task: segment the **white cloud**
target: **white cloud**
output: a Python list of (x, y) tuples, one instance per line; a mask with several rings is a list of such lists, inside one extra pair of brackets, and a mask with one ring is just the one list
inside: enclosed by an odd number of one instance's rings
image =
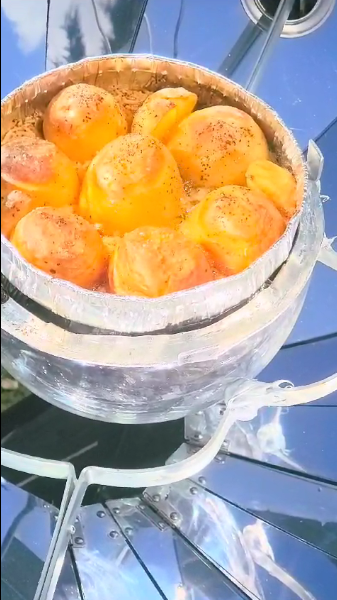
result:
[[(62, 61), (66, 51), (67, 43), (66, 34), (63, 27), (67, 13), (72, 9), (78, 7), (85, 48), (87, 56), (98, 55), (102, 53), (103, 40), (97, 24), (91, 0), (51, 0), (48, 46), (49, 51), (48, 62), (51, 67), (55, 62)], [(18, 37), (20, 47), (26, 54), (32, 51), (45, 39), (46, 23), (46, 2), (42, 0), (1, 0), (1, 6), (6, 16), (12, 23)], [(100, 1), (96, 0), (97, 11), (100, 25), (106, 35), (112, 35), (111, 24), (101, 8)], [(109, 0), (114, 3), (117, 0)]]
[(20, 48), (26, 53), (33, 51), (41, 42), (45, 38), (46, 18), (46, 4), (40, 0), (25, 0), (23, 3), (22, 0), (1, 0), (1, 7), (8, 19), (12, 22), (15, 31), (18, 37)]

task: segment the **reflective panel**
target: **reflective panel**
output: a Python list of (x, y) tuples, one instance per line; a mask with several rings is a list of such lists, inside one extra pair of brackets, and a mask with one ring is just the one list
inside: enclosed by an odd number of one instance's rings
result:
[(203, 557), (187, 544), (177, 531), (166, 524), (145, 504), (138, 499), (125, 501), (124, 503), (109, 502), (108, 506), (118, 524), (126, 536), (130, 544), (142, 561), (168, 600), (239, 600), (241, 594), (221, 573), (218, 569), (206, 561)]
[(276, 45), (271, 59), (256, 91), (257, 95), (263, 98), (274, 107), (292, 130), (304, 149), (310, 138), (316, 138), (336, 117), (336, 105), (337, 89), (335, 36), (337, 25), (337, 5), (336, 3), (331, 14), (324, 24), (315, 31), (305, 36), (291, 39), (282, 39)]
[(324, 407), (314, 407), (304, 406), (287, 409), (262, 409), (254, 420), (250, 422), (236, 424), (229, 433), (227, 440), (228, 451), (234, 454), (250, 457), (265, 463), (300, 472), (304, 474), (330, 480), (337, 483), (337, 465), (334, 458), (337, 448), (336, 434), (337, 422), (337, 410)]
[[(327, 600), (334, 597), (334, 592), (337, 588), (337, 561), (323, 552), (305, 543), (222, 499), (190, 481), (184, 481), (166, 490), (167, 498), (154, 503), (153, 496), (160, 490), (148, 490), (146, 496), (163, 516), (171, 521), (193, 546), (202, 552), (245, 592), (249, 597), (267, 600), (296, 600)], [(249, 479), (245, 483), (249, 491)]]
[[(335, 458), (337, 447), (336, 433), (337, 427), (337, 410), (326, 406), (312, 406), (308, 405), (289, 408), (261, 408), (254, 420), (235, 423), (229, 431), (223, 448), (230, 453), (294, 471), (298, 471), (302, 474), (329, 480), (337, 483), (337, 466)], [(185, 435), (187, 440), (195, 443), (199, 441), (203, 444), (208, 440), (220, 421), (220, 408), (215, 407), (204, 413), (188, 416), (185, 420)]]
[(87, 56), (92, 56), (131, 51), (140, 23), (147, 0), (62, 0), (51, 0), (48, 36), (47, 66), (50, 68), (71, 62), (75, 62)]
[[(224, 458), (223, 464), (214, 460), (195, 480), (199, 483), (201, 476), (204, 487), (213, 493), (267, 522), (337, 557), (337, 487), (330, 486), (258, 464), (253, 464), (248, 461), (229, 456)], [(242, 485), (244, 481), (249, 481), (249, 486)]]
[[(273, 381), (283, 379), (289, 380), (295, 385), (305, 385), (335, 373), (337, 369), (337, 335), (323, 340), (313, 341), (302, 345), (286, 347), (281, 350), (267, 367), (260, 373), (259, 378), (262, 381)], [(310, 405), (309, 410), (315, 410), (316, 406), (325, 406), (329, 408), (337, 408), (337, 394), (333, 394)], [(335, 418), (335, 411), (331, 411), (331, 419)], [(317, 305), (317, 312), (322, 311), (321, 305)], [(336, 279), (336, 275), (332, 271), (332, 277)], [(330, 418), (329, 413), (326, 418)]]
[(164, 600), (162, 596), (149, 577), (112, 518), (107, 515), (102, 506), (96, 505), (88, 507), (82, 507), (80, 515), (80, 523), (83, 533), (83, 538), (79, 539), (75, 538), (74, 556), (85, 600), (110, 600), (114, 598), (121, 600), (129, 600), (133, 598), (140, 600)]
[(11, 484), (2, 479), (1, 486), (1, 587), (5, 600), (33, 600), (47, 555), (56, 523), (57, 511), (38, 498)]
[[(212, 0), (212, 2), (189, 0), (149, 0), (135, 46), (135, 52), (148, 52), (162, 56), (166, 56), (196, 63), (227, 75), (242, 83), (247, 80), (258, 56), (265, 37), (265, 32), (249, 20), (240, 2), (223, 2), (223, 0)], [(206, 30), (211, 33), (206, 36)]]
[[(337, 278), (335, 272), (321, 264), (317, 264), (314, 270), (311, 283), (304, 307), (296, 325), (289, 338), (288, 343), (293, 343), (305, 340), (310, 340), (316, 337), (330, 335), (337, 332)], [(326, 235), (331, 238), (337, 235), (337, 178), (336, 167), (337, 145), (337, 117), (317, 141), (318, 145), (324, 156), (324, 166), (321, 181), (322, 194), (327, 196), (331, 199), (324, 203), (325, 227)], [(332, 360), (333, 354), (330, 356), (326, 351), (325, 360)], [(336, 117), (336, 105), (335, 105), (333, 117)], [(337, 250), (337, 239), (333, 247)], [(324, 107), (320, 112), (325, 113), (325, 102)], [(337, 371), (337, 359), (334, 366)], [(331, 78), (332, 83), (326, 86), (333, 85), (333, 78)], [(320, 349), (324, 352), (323, 344)], [(328, 53), (326, 59), (330, 61)], [(337, 73), (335, 79), (337, 83)], [(337, 97), (337, 90), (335, 96)]]
[(57, 586), (53, 599), (54, 600), (83, 600), (81, 597), (79, 588), (77, 583), (73, 566), (72, 561), (72, 555), (70, 549), (66, 554), (63, 567)]

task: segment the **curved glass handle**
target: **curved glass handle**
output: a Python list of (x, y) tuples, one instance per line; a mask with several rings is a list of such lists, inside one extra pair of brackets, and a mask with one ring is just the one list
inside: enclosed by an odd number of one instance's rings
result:
[(322, 263), (336, 271), (337, 271), (337, 252), (333, 249), (332, 245), (337, 238), (337, 235), (331, 238), (324, 237), (319, 255), (317, 260)]
[(83, 489), (94, 484), (104, 486), (138, 488), (168, 485), (192, 477), (205, 468), (219, 452), (229, 430), (236, 421), (245, 420), (250, 420), (255, 417), (259, 409), (263, 407), (280, 406), (291, 406), (311, 402), (337, 391), (337, 372), (330, 377), (319, 382), (306, 386), (294, 387), (288, 382), (283, 381), (272, 384), (262, 383), (254, 380), (248, 383), (245, 391), (232, 399), (229, 403), (215, 433), (211, 439), (205, 446), (192, 456), (180, 462), (154, 468), (129, 470), (125, 469), (111, 469), (96, 467), (88, 467), (81, 474), (78, 484)]
[(66, 480), (70, 477), (75, 481), (76, 477), (75, 469), (71, 463), (46, 459), (28, 455), (22, 454), (1, 447), (1, 466), (4, 467), (38, 477), (45, 477), (55, 479)]

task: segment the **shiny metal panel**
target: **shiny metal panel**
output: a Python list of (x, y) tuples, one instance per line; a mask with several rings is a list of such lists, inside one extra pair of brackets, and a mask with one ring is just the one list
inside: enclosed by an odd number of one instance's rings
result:
[[(253, 24), (248, 18), (240, 2), (223, 2), (223, 0), (214, 0), (210, 2), (190, 0), (149, 0), (135, 46), (135, 52), (147, 52), (194, 62), (231, 77), (244, 84), (257, 60), (266, 37), (266, 32)], [(272, 22), (268, 20), (267, 27)]]
[[(273, 105), (278, 112), (293, 130), (303, 149), (310, 138), (316, 138), (329, 124), (336, 116), (336, 100), (337, 90), (335, 36), (337, 24), (337, 5), (336, 3), (330, 16), (321, 27), (314, 32), (301, 38), (281, 39), (275, 47), (272, 59), (266, 69), (256, 92), (261, 97)], [(322, 104), (322, 92), (325, 98)]]
[(122, 502), (114, 501), (106, 504), (131, 545), (168, 600), (238, 600), (242, 597), (239, 591), (220, 572), (217, 568), (209, 563), (179, 535), (177, 531), (163, 522), (158, 515), (139, 499), (135, 499)]
[[(317, 264), (314, 270), (305, 305), (297, 322), (289, 338), (288, 343), (300, 342), (304, 340), (312, 340), (317, 337), (337, 333), (337, 278), (334, 272), (322, 265)], [(321, 181), (321, 193), (331, 198), (324, 203), (325, 226), (326, 235), (331, 238), (337, 235), (337, 176), (336, 167), (337, 145), (337, 118), (333, 122), (323, 134), (317, 139), (317, 143), (324, 156), (324, 166)], [(334, 104), (334, 117), (337, 117), (336, 104)], [(312, 95), (310, 94), (306, 96), (309, 102)], [(337, 251), (337, 239), (334, 246)], [(337, 53), (336, 55), (336, 70), (337, 68)], [(310, 122), (315, 123), (314, 117)], [(328, 353), (325, 359), (329, 360)], [(337, 11), (335, 19), (337, 20)], [(335, 72), (336, 82), (337, 77)]]
[(96, 505), (81, 508), (80, 519), (84, 537), (82, 546), (78, 546), (73, 550), (85, 600), (110, 600), (114, 598), (118, 600), (163, 600), (163, 597), (155, 586), (125, 539), (115, 522), (100, 505)]
[(59, 65), (77, 61), (85, 57), (122, 52), (128, 52), (132, 49), (133, 41), (138, 29), (147, 0), (62, 0), (51, 0), (48, 32), (47, 55), (47, 68), (52, 68)]
[(35, 596), (45, 563), (46, 562), (56, 523), (57, 511), (42, 500), (11, 484), (2, 479), (1, 484), (1, 587), (5, 600), (14, 600), (18, 599), (33, 600)]
[[(33, 475), (34, 476), (44, 477), (61, 480), (65, 480), (65, 487), (59, 511), (55, 515), (52, 531), (51, 538), (46, 555), (33, 600), (52, 600), (55, 589), (63, 564), (63, 560), (67, 549), (68, 543), (67, 536), (60, 535), (63, 530), (63, 520), (66, 515), (67, 508), (72, 494), (75, 490), (76, 474), (73, 465), (67, 462), (50, 460), (18, 453), (13, 451), (1, 448), (1, 465), (7, 468)], [(12, 490), (21, 490), (11, 485)], [(36, 522), (36, 528), (34, 532), (38, 531)], [(33, 500), (35, 496), (30, 495)]]
[(83, 600), (81, 596), (79, 587), (76, 578), (72, 562), (72, 558), (71, 549), (66, 553), (63, 566), (53, 599), (54, 600)]
[[(314, 341), (302, 345), (283, 348), (260, 374), (259, 378), (264, 381), (272, 381), (277, 380), (281, 377), (291, 381), (296, 385), (304, 385), (319, 377), (329, 375), (337, 370), (337, 335), (321, 340)], [(331, 394), (330, 396), (315, 402), (315, 405), (325, 406), (331, 408), (337, 408), (337, 394)], [(337, 280), (336, 273), (331, 271), (333, 278)], [(319, 310), (323, 310), (320, 306)]]
[[(337, 561), (323, 552), (226, 501), (190, 481), (183, 481), (166, 490), (167, 497), (156, 502), (152, 499), (157, 492), (164, 494), (165, 490), (147, 490), (146, 497), (164, 518), (168, 519), (186, 538), (192, 544), (219, 568), (242, 590), (252, 598), (262, 600), (296, 600), (334, 600), (337, 583)], [(244, 483), (249, 490), (249, 480)]]
[[(337, 483), (337, 465), (335, 457), (337, 452), (337, 407), (321, 406), (313, 406), (309, 405), (287, 408), (261, 408), (255, 418), (250, 421), (242, 422), (236, 422), (228, 432), (224, 445), (224, 450), (232, 454), (252, 459), (275, 466)], [(205, 412), (188, 416), (185, 420), (185, 434), (186, 440), (195, 445), (204, 445), (214, 432), (219, 423), (221, 407), (213, 407)], [(321, 401), (329, 402), (336, 398), (337, 403), (337, 393)]]
[[(259, 464), (253, 464), (248, 461), (229, 456), (224, 457), (223, 462), (214, 461), (202, 472), (198, 476), (191, 478), (199, 485), (201, 481), (206, 489), (234, 505), (267, 522), (332, 555), (337, 559), (337, 487), (295, 475)], [(180, 459), (189, 455), (189, 448), (185, 446), (181, 450)], [(244, 481), (249, 481), (249, 486), (242, 485)]]
[(234, 425), (227, 437), (227, 449), (231, 453), (252, 458), (268, 464), (299, 472), (312, 477), (327, 479), (333, 482), (337, 482), (337, 464), (335, 458), (337, 451), (337, 441), (336, 437), (337, 423), (337, 408), (323, 407), (302, 406), (289, 409), (262, 409), (253, 421)]

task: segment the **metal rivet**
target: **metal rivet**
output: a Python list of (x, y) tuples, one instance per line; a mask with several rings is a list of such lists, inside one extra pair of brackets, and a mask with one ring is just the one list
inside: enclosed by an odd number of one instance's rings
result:
[(201, 476), (201, 477), (198, 478), (199, 483), (204, 486), (206, 484), (206, 480), (205, 478)]
[(195, 487), (191, 487), (190, 489), (190, 493), (193, 495), (197, 495), (198, 493), (198, 489)]
[(113, 509), (113, 513), (117, 515), (120, 514), (120, 508), (117, 507)]
[(179, 520), (179, 516), (177, 512), (172, 512), (170, 515), (170, 519), (173, 521), (177, 521)]
[(81, 537), (76, 537), (74, 541), (76, 545), (83, 545), (84, 543), (84, 539)]
[(76, 529), (74, 525), (73, 525), (70, 527), (70, 531), (71, 535), (74, 535), (76, 531)]
[(157, 503), (160, 502), (161, 498), (159, 494), (154, 494), (152, 498), (153, 501)]
[(225, 407), (221, 407), (219, 413), (220, 411), (220, 414), (222, 417), (225, 413), (226, 409)]
[(126, 527), (125, 530), (125, 534), (128, 536), (132, 536), (133, 532), (133, 529), (130, 527)]
[(166, 526), (166, 524), (164, 522), (160, 521), (158, 522), (158, 526), (160, 530), (164, 530)]
[(194, 438), (197, 440), (201, 440), (203, 439), (203, 435), (199, 432), (197, 432), (194, 434)]
[(116, 531), (111, 531), (109, 534), (109, 536), (113, 539), (115, 539), (119, 537), (119, 533)]
[(104, 511), (98, 511), (97, 513), (97, 517), (100, 518), (100, 519), (105, 518), (106, 514)]

